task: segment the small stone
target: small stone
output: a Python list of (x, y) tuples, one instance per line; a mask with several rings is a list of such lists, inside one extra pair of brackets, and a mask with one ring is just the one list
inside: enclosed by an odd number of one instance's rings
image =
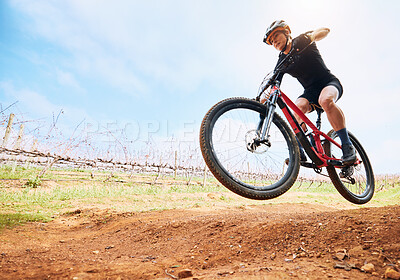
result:
[(343, 270), (350, 271), (353, 267), (353, 266), (345, 262), (340, 262), (342, 263), (336, 263), (334, 266), (334, 268), (341, 269), (345, 269)]
[(375, 268), (373, 264), (372, 263), (368, 263), (364, 265), (361, 268), (361, 270), (363, 270), (368, 273), (371, 273), (375, 271)]
[(363, 246), (357, 246), (355, 247), (351, 249), (350, 249), (348, 253), (350, 257), (358, 257), (363, 255), (364, 253), (364, 251)]
[(348, 255), (346, 250), (344, 249), (339, 249), (341, 250), (337, 250), (336, 253), (335, 257), (339, 260), (344, 260)]
[(216, 200), (220, 200), (222, 196), (220, 194), (216, 193), (208, 193), (207, 196), (208, 198)]
[(181, 279), (186, 278), (194, 276), (193, 275), (192, 271), (189, 269), (185, 269), (181, 271), (178, 274), (178, 278)]
[(99, 251), (97, 250), (93, 251), (92, 252), (92, 253), (97, 254), (99, 254)]
[(337, 252), (336, 254), (336, 258), (340, 260), (343, 260), (346, 256), (346, 254), (342, 252)]
[(390, 279), (396, 280), (400, 280), (400, 272), (399, 272), (395, 270), (391, 267), (390, 267), (386, 269), (385, 274), (385, 278)]
[(234, 272), (230, 271), (224, 271), (222, 272), (218, 272), (217, 275), (222, 276), (232, 275)]

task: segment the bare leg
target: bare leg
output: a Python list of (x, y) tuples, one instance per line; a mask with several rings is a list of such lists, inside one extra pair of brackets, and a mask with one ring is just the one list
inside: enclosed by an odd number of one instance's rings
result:
[(329, 121), (332, 127), (335, 131), (338, 131), (346, 127), (345, 122), (345, 117), (341, 109), (335, 103), (337, 99), (339, 93), (336, 87), (332, 86), (326, 86), (322, 91), (319, 98), (319, 103), (326, 113)]
[(341, 109), (335, 103), (337, 99), (339, 93), (336, 87), (332, 86), (326, 86), (322, 91), (319, 98), (319, 103), (326, 113), (329, 121), (334, 130), (336, 131), (341, 140), (342, 144), (343, 155), (342, 159), (345, 164), (350, 164), (356, 161), (356, 155), (355, 150), (349, 138), (346, 127), (345, 122), (345, 117)]
[[(304, 98), (301, 97), (297, 99), (295, 103), (298, 108), (305, 114), (309, 112), (311, 109), (311, 107), (308, 100)], [(294, 114), (295, 117), (299, 124), (300, 124), (303, 122), (301, 118), (296, 114)], [(305, 130), (305, 126), (303, 127), (302, 125), (302, 129)]]

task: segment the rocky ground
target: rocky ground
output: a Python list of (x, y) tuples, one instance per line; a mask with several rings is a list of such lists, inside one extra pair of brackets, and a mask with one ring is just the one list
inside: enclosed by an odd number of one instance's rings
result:
[(140, 213), (114, 213), (109, 210), (77, 210), (49, 223), (34, 223), (3, 230), (0, 234), (0, 279), (202, 279), (382, 279), (400, 279), (398, 269), (400, 265), (400, 206), (339, 210), (325, 206), (310, 204), (281, 204), (273, 205), (233, 208), (174, 210)]

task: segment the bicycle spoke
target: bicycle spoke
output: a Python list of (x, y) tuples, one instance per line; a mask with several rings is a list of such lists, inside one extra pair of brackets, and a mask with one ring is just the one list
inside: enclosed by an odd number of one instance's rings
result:
[[(373, 171), (366, 153), (357, 139), (350, 132), (349, 134), (350, 138), (355, 148), (357, 156), (358, 162), (354, 165), (342, 168), (327, 167), (328, 173), (334, 185), (341, 195), (353, 203), (362, 204), (367, 202), (372, 198), (374, 190), (374, 178)], [(329, 145), (329, 141), (326, 147), (325, 147), (327, 154), (335, 158), (341, 158), (337, 156), (342, 154), (341, 149), (334, 145)], [(328, 135), (337, 140), (338, 138), (337, 134), (332, 130)]]
[(270, 136), (271, 147), (267, 147), (264, 143), (253, 152), (249, 151), (247, 147), (246, 136), (252, 135), (256, 136), (256, 129), (260, 120), (260, 113), (244, 109), (235, 109), (229, 111), (225, 114), (220, 116), (214, 126), (212, 137), (213, 145), (215, 152), (221, 164), (229, 173), (234, 174), (245, 182), (260, 186), (270, 183), (271, 178), (278, 179), (282, 177), (283, 167), (286, 158), (289, 158), (289, 151), (286, 143), (283, 137), (279, 137), (280, 132), (278, 127), (272, 123)]

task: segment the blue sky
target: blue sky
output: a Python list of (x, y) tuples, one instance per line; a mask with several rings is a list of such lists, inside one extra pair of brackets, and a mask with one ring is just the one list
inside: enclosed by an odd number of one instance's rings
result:
[[(12, 111), (19, 122), (27, 122), (26, 134), (44, 135), (49, 132), (52, 122), (60, 115), (57, 121), (58, 133), (64, 137), (85, 133), (92, 136), (93, 144), (115, 137), (129, 141), (133, 150), (150, 141), (156, 149), (166, 149), (166, 144), (176, 140), (185, 147), (197, 150), (198, 127), (206, 111), (217, 101), (233, 96), (255, 97), (262, 77), (274, 67), (278, 54), (273, 48), (261, 43), (266, 28), (274, 19), (285, 19), (290, 25), (294, 36), (319, 27), (329, 27), (332, 33), (317, 45), (327, 65), (341, 81), (345, 90), (343, 98), (338, 103), (345, 113), (349, 130), (355, 133), (367, 150), (376, 173), (400, 173), (400, 108), (400, 81), (397, 67), (400, 63), (396, 49), (399, 44), (399, 23), (400, 1), (375, 1), (338, 0), (256, 1), (197, 1), (193, 0), (169, 1), (125, 1), (121, 0), (109, 1), (94, 0), (44, 1), (15, 0), (0, 2), (0, 102), (3, 110), (14, 102), (19, 101), (1, 114), (4, 120)], [(294, 100), (303, 90), (293, 78), (284, 76), (282, 90)], [(113, 136), (98, 133), (112, 131)]]

